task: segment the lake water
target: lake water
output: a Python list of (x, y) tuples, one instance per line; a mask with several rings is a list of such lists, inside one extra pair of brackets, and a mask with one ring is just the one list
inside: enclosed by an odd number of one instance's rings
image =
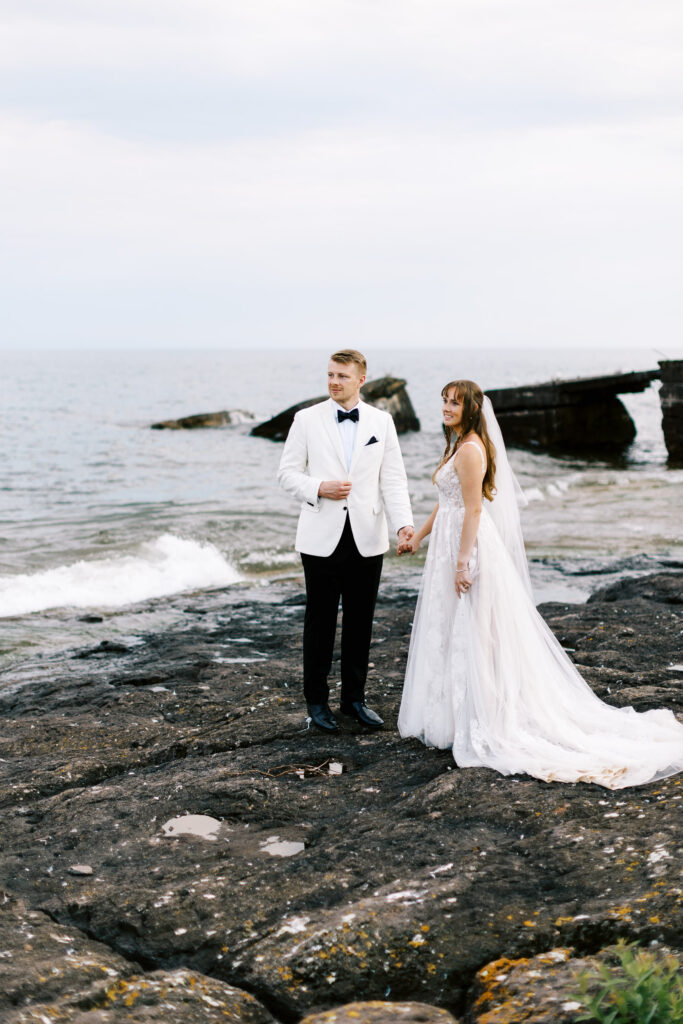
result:
[[(3, 620), (0, 664), (10, 671), (28, 657), (88, 641), (92, 628), (81, 620), (90, 613), (104, 616), (108, 631), (98, 637), (162, 627), (180, 614), (173, 596), (227, 587), (270, 601), (286, 579), (300, 575), (293, 544), (298, 506), (274, 482), (282, 446), (249, 436), (250, 423), (192, 432), (151, 431), (155, 420), (221, 409), (242, 409), (260, 421), (294, 402), (324, 393), (327, 351), (272, 351), (66, 352), (0, 353), (3, 419), (3, 454), (0, 472), (0, 616)], [(637, 440), (619, 463), (511, 451), (511, 460), (531, 501), (522, 515), (537, 599), (582, 600), (599, 582), (681, 560), (680, 509), (683, 504), (683, 471), (667, 468), (656, 385), (624, 400), (638, 427)], [(405, 378), (423, 430), (401, 438), (417, 523), (434, 507), (431, 473), (442, 449), (440, 388), (455, 376), (477, 379), (484, 388), (656, 366), (656, 354), (646, 351), (419, 351), (367, 352), (372, 377), (390, 373)], [(416, 588), (421, 560), (386, 559), (385, 586)]]

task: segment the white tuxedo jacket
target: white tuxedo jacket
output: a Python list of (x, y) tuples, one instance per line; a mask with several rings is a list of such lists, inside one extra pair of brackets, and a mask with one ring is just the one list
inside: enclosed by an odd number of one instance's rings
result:
[[(331, 399), (299, 411), (294, 418), (279, 465), (278, 480), (283, 489), (302, 502), (295, 544), (297, 552), (328, 557), (337, 546), (348, 514), (356, 546), (363, 557), (384, 553), (389, 547), (389, 535), (385, 510), (389, 516), (394, 533), (413, 522), (406, 475), (392, 416), (361, 401), (359, 405), (359, 418), (351, 464), (348, 471), (336, 418), (337, 405)], [(349, 480), (353, 484), (348, 498), (343, 500), (320, 498), (317, 493), (322, 480)]]

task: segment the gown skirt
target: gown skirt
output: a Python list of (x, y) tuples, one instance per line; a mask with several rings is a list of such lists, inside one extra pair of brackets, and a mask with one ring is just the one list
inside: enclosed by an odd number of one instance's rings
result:
[(413, 626), (398, 725), (402, 737), (417, 737), (430, 747), (451, 748), (458, 767), (489, 767), (503, 774), (525, 773), (546, 781), (587, 782), (614, 789), (647, 784), (683, 770), (683, 726), (668, 709), (639, 711), (607, 705), (594, 694), (537, 611), (525, 581), (518, 571), (484, 502), (471, 566), (472, 588), (461, 598), (456, 594), (454, 583), (464, 512), (459, 480), (451, 462), (438, 471), (439, 507), (433, 526)]

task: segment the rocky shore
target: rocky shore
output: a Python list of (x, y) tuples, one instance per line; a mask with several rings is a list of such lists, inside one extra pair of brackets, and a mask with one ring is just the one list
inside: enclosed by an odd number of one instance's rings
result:
[[(387, 731), (368, 735), (348, 719), (340, 736), (328, 737), (309, 730), (301, 706), (299, 674), (302, 596), (292, 587), (279, 603), (222, 601), (218, 592), (190, 600), (182, 628), (70, 652), (25, 683), (0, 690), (3, 844), (0, 856), (3, 899), (0, 908), (0, 1019), (4, 1022), (248, 1022), (469, 1022), (473, 1024), (573, 1021), (578, 1014), (576, 973), (610, 956), (603, 950), (621, 936), (675, 951), (681, 947), (680, 824), (683, 778), (619, 792), (455, 768), (449, 754), (399, 739), (395, 727), (415, 596), (385, 593), (378, 607), (369, 695), (388, 720)], [(642, 710), (663, 705), (683, 713), (683, 669), (680, 652), (683, 574), (669, 572), (605, 588), (584, 605), (547, 604), (541, 612), (597, 693), (609, 702)]]

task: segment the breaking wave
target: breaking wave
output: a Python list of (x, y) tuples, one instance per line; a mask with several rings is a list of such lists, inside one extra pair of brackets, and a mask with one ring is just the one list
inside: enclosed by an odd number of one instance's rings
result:
[(211, 544), (181, 538), (166, 532), (154, 540), (140, 544), (134, 553), (99, 559), (83, 560), (34, 573), (0, 577), (0, 617), (9, 617), (62, 607), (89, 608), (117, 608), (143, 600), (167, 596), (185, 591), (227, 586), (243, 578), (217, 548)]

